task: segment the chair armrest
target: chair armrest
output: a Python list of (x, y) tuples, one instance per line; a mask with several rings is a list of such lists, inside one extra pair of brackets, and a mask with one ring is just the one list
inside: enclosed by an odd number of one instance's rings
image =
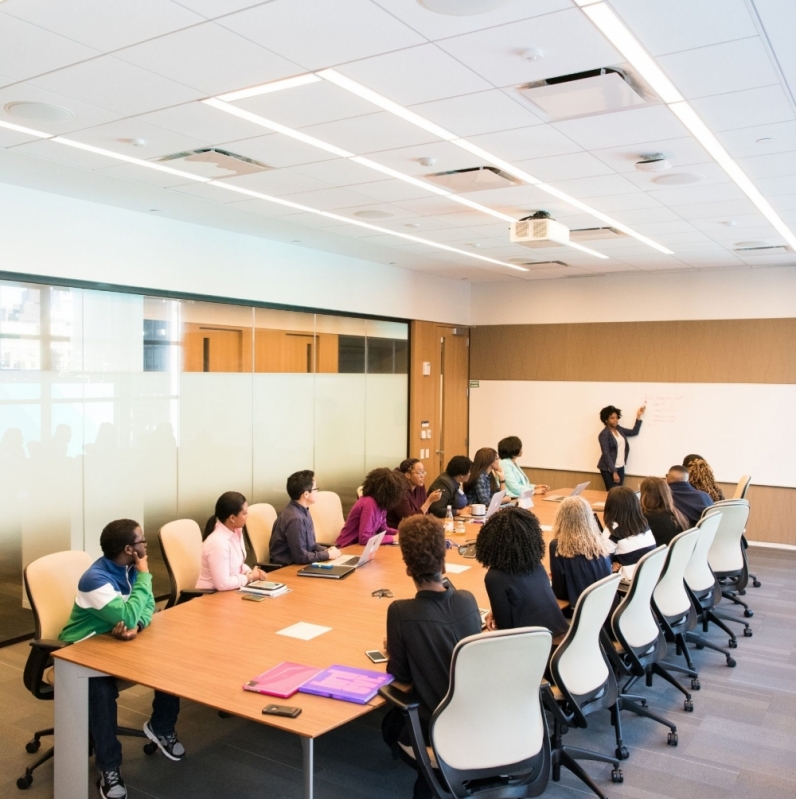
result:
[(404, 713), (408, 713), (412, 710), (419, 710), (419, 701), (414, 697), (412, 693), (407, 693), (391, 684), (382, 687), (378, 690), (380, 695)]
[(175, 605), (177, 605), (203, 595), (212, 594), (216, 593), (217, 589), (188, 589), (181, 591)]
[(283, 568), (283, 565), (281, 564), (267, 562), (265, 563), (256, 563), (256, 567), (266, 572), (271, 572)]
[(71, 644), (62, 641), (46, 639), (37, 639), (30, 642), (31, 649), (23, 673), (23, 681), (26, 688), (38, 699), (53, 699), (53, 687), (43, 683), (43, 675), (46, 669), (52, 665), (52, 653)]

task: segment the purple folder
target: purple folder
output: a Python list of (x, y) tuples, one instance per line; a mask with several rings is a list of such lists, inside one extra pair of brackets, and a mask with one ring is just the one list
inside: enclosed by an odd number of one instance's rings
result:
[(392, 682), (394, 677), (386, 673), (340, 665), (332, 665), (302, 685), (298, 690), (302, 692), (362, 704), (369, 702), (377, 693), (379, 688)]
[(287, 698), (295, 694), (302, 684), (322, 671), (318, 668), (289, 662), (283, 662), (251, 680), (242, 686), (244, 690), (250, 691), (282, 698)]

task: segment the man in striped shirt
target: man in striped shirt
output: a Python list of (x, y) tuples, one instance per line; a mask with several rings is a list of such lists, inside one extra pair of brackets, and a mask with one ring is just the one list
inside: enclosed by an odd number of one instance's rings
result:
[[(109, 633), (120, 641), (132, 640), (149, 625), (155, 610), (155, 604), (144, 536), (139, 524), (133, 520), (121, 519), (109, 523), (101, 533), (100, 542), (103, 554), (81, 577), (71, 615), (59, 638), (67, 643), (74, 643), (95, 635)], [(96, 765), (100, 773), (98, 788), (103, 799), (126, 799), (127, 790), (120, 773), (122, 758), (121, 746), (116, 736), (118, 685), (114, 677), (98, 677), (89, 679), (89, 729), (94, 748)], [(179, 710), (179, 698), (155, 690), (152, 716), (144, 726), (144, 732), (169, 759), (177, 761), (184, 757), (185, 749), (176, 737), (175, 726)]]

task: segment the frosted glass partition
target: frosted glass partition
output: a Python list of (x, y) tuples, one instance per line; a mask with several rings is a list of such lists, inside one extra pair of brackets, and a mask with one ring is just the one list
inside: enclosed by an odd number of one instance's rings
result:
[(145, 528), (156, 595), (168, 593), (168, 578), (159, 550), (157, 531), (172, 519), (188, 517), (203, 525), (222, 491), (239, 490), (252, 502), (270, 502), (280, 509), (287, 503), (286, 476), (300, 469), (314, 469), (322, 489), (337, 491), (348, 510), (367, 471), (378, 466), (393, 467), (406, 456), (408, 388), (407, 367), (408, 325), (403, 323), (125, 293), (0, 281), (0, 643), (33, 631), (33, 622), (23, 595), (23, 566), (43, 555), (66, 549), (83, 549), (98, 557), (100, 531), (113, 518), (134, 518)]

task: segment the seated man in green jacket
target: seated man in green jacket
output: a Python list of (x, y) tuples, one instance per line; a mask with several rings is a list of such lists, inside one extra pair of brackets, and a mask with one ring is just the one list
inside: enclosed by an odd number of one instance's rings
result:
[[(67, 643), (74, 643), (97, 634), (109, 633), (121, 641), (133, 640), (150, 622), (155, 608), (145, 540), (140, 525), (133, 520), (121, 519), (109, 523), (101, 533), (100, 542), (103, 554), (81, 577), (71, 615), (59, 638)], [(98, 787), (103, 799), (126, 799), (127, 790), (120, 774), (122, 756), (120, 744), (116, 736), (118, 686), (114, 677), (99, 677), (89, 679), (89, 729), (94, 748), (96, 765), (100, 773)], [(181, 760), (186, 752), (174, 733), (179, 709), (179, 698), (155, 690), (152, 716), (144, 726), (144, 732), (170, 760)]]

